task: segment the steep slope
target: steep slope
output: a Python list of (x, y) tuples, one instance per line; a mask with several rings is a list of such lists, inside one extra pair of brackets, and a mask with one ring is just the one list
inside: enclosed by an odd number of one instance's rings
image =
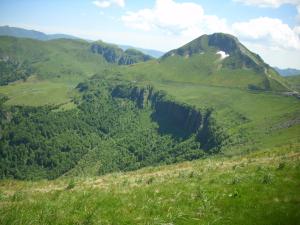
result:
[[(124, 51), (116, 46), (104, 43), (99, 41), (92, 43), (82, 40), (58, 39), (47, 41), (41, 41), (30, 39), (6, 37), (0, 37), (0, 61), (3, 68), (9, 72), (12, 73), (22, 66), (28, 68), (30, 67), (32, 74), (36, 74), (39, 78), (48, 79), (60, 78), (62, 77), (70, 79), (74, 78), (79, 79), (83, 79), (100, 72), (106, 69), (111, 68), (117, 65), (127, 65), (146, 61), (152, 59), (152, 57), (133, 49), (128, 49)], [(18, 80), (29, 75), (15, 76), (15, 79), (5, 79), (11, 81)]]
[[(163, 93), (156, 91), (150, 87), (140, 88), (115, 80), (106, 80), (101, 76), (96, 76), (88, 82), (77, 85), (81, 97), (74, 99), (77, 108), (69, 110), (62, 110), (57, 107), (18, 107), (2, 108), (2, 102), (0, 102), (0, 123), (1, 127), (0, 152), (0, 179), (10, 177), (18, 179), (24, 179), (57, 178), (75, 167), (85, 172), (92, 164), (97, 169), (93, 171), (93, 176), (109, 172), (126, 171), (159, 164), (166, 164), (199, 158), (219, 150), (222, 142), (227, 136), (221, 136), (222, 132), (214, 132), (220, 130), (210, 117), (211, 111), (207, 109), (199, 109), (174, 101)], [(94, 159), (88, 164), (84, 163), (86, 159)]]
[(179, 55), (185, 57), (189, 57), (197, 54), (214, 53), (220, 56), (222, 66), (232, 69), (252, 69), (258, 72), (263, 72), (268, 67), (262, 60), (259, 56), (251, 52), (244, 46), (239, 42), (237, 38), (231, 35), (227, 34), (220, 33), (216, 33), (211, 35), (204, 35), (177, 49), (169, 52), (165, 54), (162, 58), (163, 59), (170, 56)]
[(0, 93), (5, 95), (10, 99), (5, 104), (12, 105), (24, 105), (35, 106), (53, 104), (67, 104), (71, 106), (70, 102), (72, 99), (73, 89), (80, 82), (95, 74), (100, 73), (104, 74), (108, 71), (113, 69), (114, 65), (107, 62), (102, 56), (93, 54), (90, 50), (90, 43), (80, 40), (60, 39), (48, 41), (41, 41), (29, 39), (10, 37), (0, 37), (0, 63), (1, 69), (0, 76), (0, 84), (6, 86), (0, 86)]
[(300, 92), (300, 74), (296, 75), (292, 75), (284, 77), (287, 79), (287, 81), (293, 89), (299, 92)]
[[(79, 141), (78, 134), (72, 130), (80, 120), (78, 112), (80, 105), (77, 101), (80, 94), (74, 89), (79, 83), (95, 74), (100, 75), (92, 82), (109, 81), (114, 80), (119, 82), (123, 85), (129, 83), (130, 88), (124, 88), (129, 91), (124, 95), (119, 93), (112, 87), (112, 96), (118, 98), (106, 103), (110, 105), (115, 101), (121, 103), (116, 107), (101, 113), (101, 110), (105, 110), (104, 103), (97, 100), (100, 96), (105, 98), (104, 92), (99, 88), (94, 88), (92, 93), (84, 94), (84, 101), (90, 104), (84, 112), (82, 118), (91, 119), (89, 126), (83, 123), (82, 135), (89, 133), (89, 129), (93, 130), (98, 116), (100, 116), (102, 122), (110, 116), (116, 116), (110, 120), (115, 121), (119, 110), (112, 115), (113, 109), (133, 109), (127, 107), (129, 103), (124, 98), (134, 100), (138, 106), (137, 113), (144, 109), (143, 105), (151, 104), (151, 118), (146, 119), (145, 114), (141, 115), (141, 123), (131, 130), (138, 131), (138, 135), (150, 133), (142, 129), (144, 121), (158, 123), (160, 127), (151, 126), (153, 137), (158, 133), (163, 136), (162, 143), (167, 143), (166, 153), (174, 148), (180, 152), (179, 159), (192, 159), (200, 152), (196, 151), (186, 157), (187, 149), (186, 145), (192, 150), (199, 142), (202, 150), (220, 150), (224, 153), (239, 152), (295, 142), (299, 142), (299, 102), (296, 98), (281, 96), (277, 93), (249, 91), (249, 84), (256, 84), (262, 81), (263, 74), (259, 72), (266, 67), (259, 57), (246, 52), (244, 58), (236, 60), (235, 65), (224, 63), (231, 56), (221, 59), (221, 55), (240, 54), (246, 51), (243, 47), (235, 47), (239, 44), (235, 38), (225, 35), (225, 42), (222, 35), (218, 34), (216, 38), (212, 38), (212, 44), (208, 45), (210, 36), (205, 36), (185, 46), (186, 50), (180, 50), (165, 55), (161, 60), (152, 60), (127, 66), (119, 66), (118, 61), (128, 55), (138, 57), (144, 56), (133, 50), (124, 51), (101, 42), (91, 43), (79, 40), (69, 40), (63, 39), (48, 41), (40, 41), (7, 37), (0, 38), (0, 56), (12, 58), (21, 62), (26, 61), (34, 71), (34, 76), (29, 77), (26, 82), (17, 82), (0, 88), (0, 92), (9, 97), (4, 106), (17, 105), (26, 105), (35, 106), (52, 104), (55, 108), (12, 108), (21, 113), (15, 116), (20, 116), (24, 123), (20, 123), (19, 118), (10, 124), (16, 131), (17, 136), (7, 134), (6, 139), (8, 145), (16, 143), (21, 149), (23, 145), (36, 141), (31, 135), (23, 135), (35, 130), (38, 134), (39, 126), (35, 126), (35, 118), (30, 117), (36, 115), (50, 120), (58, 115), (73, 128), (68, 131), (70, 139), (62, 141), (58, 132), (53, 138), (49, 148), (60, 146), (61, 152), (57, 154), (67, 155), (65, 147), (71, 143), (69, 150), (78, 150), (73, 161), (57, 172), (67, 171), (78, 160), (86, 153), (85, 148), (76, 149), (77, 142), (72, 142), (72, 137)], [(115, 128), (113, 123), (107, 123), (99, 131), (111, 130), (110, 126), (117, 130), (126, 129), (120, 136), (130, 133), (130, 138), (127, 144), (135, 143), (137, 139), (136, 133), (126, 128), (125, 124), (136, 116), (131, 114), (129, 118), (125, 117)], [(138, 157), (145, 157), (135, 155), (137, 148), (129, 147), (124, 152), (132, 156), (125, 160), (119, 157), (121, 169), (138, 168), (144, 165), (139, 161), (133, 161)], [(165, 91), (167, 96), (172, 96), (173, 100), (157, 101), (151, 90)], [(147, 146), (151, 154), (162, 147), (155, 146), (154, 151), (150, 143), (138, 141), (137, 145)], [(157, 164), (160, 161), (152, 155), (146, 165)], [(185, 143), (176, 145), (169, 141), (170, 137)], [(45, 133), (37, 139), (48, 140), (51, 136)], [(177, 158), (171, 158), (161, 155), (168, 162), (175, 162)], [(66, 125), (62, 122), (57, 125), (59, 132)], [(197, 139), (198, 143), (186, 141), (192, 136)], [(40, 91), (42, 86), (52, 87), (46, 92)], [(110, 148), (119, 153), (112, 142), (108, 142)], [(105, 159), (111, 159), (112, 155), (106, 152)], [(21, 124), (25, 131), (19, 134)], [(99, 153), (90, 144), (90, 150)], [(97, 109), (92, 111), (93, 106), (99, 104)], [(100, 132), (95, 130), (90, 136), (96, 137), (94, 133)], [(92, 45), (98, 53), (93, 53)], [(33, 148), (42, 144), (32, 144)], [(45, 163), (52, 169), (54, 165)], [(67, 116), (61, 112), (68, 111)], [(62, 89), (56, 89), (60, 84)], [(21, 158), (22, 163), (26, 162)]]
[(104, 58), (95, 55), (90, 52), (90, 43), (80, 40), (60, 39), (48, 41), (40, 41), (31, 39), (27, 39), (10, 37), (0, 37), (0, 59), (4, 60), (9, 59), (21, 64), (24, 63), (29, 64), (37, 76), (44, 79), (51, 79), (61, 77), (87, 77), (92, 73), (96, 73), (102, 67), (106, 67), (108, 64)]
[(152, 59), (152, 57), (148, 55), (146, 55), (139, 51), (134, 49), (128, 49), (124, 51), (116, 45), (110, 44), (105, 43), (101, 41), (96, 41), (98, 42), (93, 42), (91, 46), (91, 51), (96, 54), (98, 54), (104, 57), (107, 61), (107, 62), (116, 64), (121, 65), (128, 65), (140, 62), (144, 62)]
[(216, 33), (211, 35), (204, 35), (177, 49), (171, 51), (162, 56), (159, 62), (149, 62), (148, 64), (138, 65), (129, 69), (129, 74), (135, 74), (136, 70), (142, 71), (142, 74), (133, 78), (139, 80), (166, 80), (184, 82), (189, 82), (203, 84), (218, 86), (244, 88), (256, 90), (275, 91), (285, 91), (290, 89), (282, 78), (278, 75), (276, 71), (266, 64), (263, 61), (258, 55), (251, 52), (244, 46), (233, 36), (221, 33)]
[[(94, 43), (76, 40), (65, 40), (39, 41), (6, 37), (0, 38), (0, 55), (5, 69), (24, 81), (19, 81), (0, 87), (0, 92), (7, 97), (0, 96), (0, 178), (6, 178), (0, 181), (0, 224), (212, 224), (296, 224), (299, 220), (299, 183), (300, 103), (299, 99), (277, 93), (286, 89), (277, 76), (258, 56), (250, 52), (232, 36), (221, 34), (203, 36), (184, 46), (167, 54), (159, 60), (130, 64), (144, 60), (144, 55), (132, 50), (125, 51), (96, 42), (95, 53), (91, 50)], [(59, 85), (74, 94), (67, 101), (61, 98), (61, 93), (55, 88), (45, 94), (38, 88), (42, 84), (48, 87)], [(11, 179), (55, 179), (51, 181), (44, 180), (35, 182), (17, 181)], [(124, 171), (139, 169), (146, 166), (150, 167), (129, 173)], [(177, 164), (166, 166), (152, 167), (172, 163)], [(179, 162), (200, 159), (192, 162)], [(25, 104), (33, 106), (19, 106)]]
[(299, 145), (289, 146), (264, 150), (249, 154), (230, 157), (215, 157), (165, 166), (144, 168), (133, 172), (119, 173), (114, 173), (103, 176), (96, 176), (88, 177), (84, 174), (80, 177), (66, 177), (52, 181), (44, 181), (30, 182), (7, 180), (0, 181), (0, 224), (7, 224), (57, 225), (66, 224), (116, 224), (120, 225), (137, 224), (191, 224), (204, 225), (211, 224), (234, 225), (299, 224), (300, 216), (299, 208), (300, 162)]
[(295, 98), (282, 96), (291, 89), (286, 80), (278, 75), (274, 70), (264, 63), (260, 57), (246, 49), (236, 38), (230, 35), (220, 33), (211, 35), (204, 35), (178, 49), (168, 52), (159, 60), (133, 65), (118, 71), (134, 84), (152, 84), (156, 89), (165, 91), (177, 100), (200, 108), (204, 107), (214, 109), (212, 115), (218, 125), (222, 127), (231, 140), (224, 144), (229, 151), (244, 151), (243, 148), (256, 149), (262, 146), (271, 146), (288, 141), (299, 141), (300, 122), (299, 117), (299, 101)]

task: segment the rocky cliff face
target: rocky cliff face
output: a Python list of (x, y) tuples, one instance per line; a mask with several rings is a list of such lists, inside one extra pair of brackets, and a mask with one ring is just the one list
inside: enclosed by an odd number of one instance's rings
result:
[(92, 52), (103, 56), (107, 62), (112, 63), (118, 63), (119, 59), (120, 58), (123, 51), (121, 51), (123, 50), (112, 46), (106, 46), (99, 44), (92, 44), (91, 46), (91, 50)]
[(197, 139), (201, 144), (201, 148), (208, 150), (221, 147), (222, 138), (214, 136), (221, 132), (215, 132), (219, 129), (211, 115), (212, 109), (207, 109), (199, 110), (192, 106), (178, 102), (170, 98), (163, 92), (154, 90), (152, 86), (142, 87), (136, 87), (128, 85), (119, 85), (114, 87), (111, 93), (113, 97), (122, 98), (126, 98), (135, 101), (139, 108), (151, 107), (153, 109), (152, 118), (154, 120), (158, 123), (162, 131), (171, 134), (179, 134), (180, 138), (186, 138), (195, 135)]
[(153, 58), (152, 57), (148, 55), (146, 55), (141, 52), (134, 49), (128, 49), (124, 51), (120, 48), (117, 46), (108, 44), (101, 42), (96, 42), (91, 45), (91, 51), (96, 54), (102, 55), (105, 59), (106, 61), (110, 63), (114, 63), (120, 65), (128, 65), (140, 62), (144, 62), (149, 60)]

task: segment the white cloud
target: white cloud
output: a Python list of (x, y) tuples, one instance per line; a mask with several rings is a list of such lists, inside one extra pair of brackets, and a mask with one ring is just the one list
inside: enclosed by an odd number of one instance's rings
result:
[(270, 7), (277, 8), (284, 4), (287, 4), (300, 5), (300, 0), (234, 0), (234, 1), (243, 3), (247, 5), (255, 5), (261, 7)]
[(300, 24), (300, 0), (234, 0), (234, 1), (243, 3), (247, 5), (252, 5), (260, 7), (266, 7), (277, 8), (281, 6), (281, 5), (288, 4), (293, 5), (295, 6), (297, 10), (297, 14), (296, 19), (298, 24)]
[(256, 44), (252, 42), (243, 42), (246, 46), (247, 47), (252, 51), (260, 55), (266, 62), (272, 66), (276, 66), (280, 68), (295, 68), (300, 69), (300, 60), (299, 62), (300, 55), (300, 51), (298, 50), (289, 49), (275, 48), (271, 48), (260, 44)]
[(91, 2), (98, 7), (101, 8), (107, 8), (113, 5), (116, 5), (120, 7), (124, 7), (125, 5), (125, 1), (123, 0), (98, 0)]
[(297, 11), (296, 21), (300, 26), (300, 0), (234, 0), (234, 1), (243, 3), (247, 5), (252, 5), (260, 7), (266, 7), (277, 8), (281, 6), (281, 5), (288, 4), (293, 5), (295, 6)]
[(290, 49), (296, 49), (300, 50), (300, 39), (298, 33), (300, 29), (291, 29), (288, 25), (283, 23), (282, 20), (265, 17), (259, 17), (261, 18), (252, 19), (246, 22), (238, 22), (233, 24), (232, 27), (233, 33), (234, 33), (241, 38), (246, 40), (264, 44), (270, 47), (278, 47)]
[(195, 37), (205, 33), (219, 32), (223, 31), (224, 32), (229, 31), (225, 19), (221, 19), (216, 16), (210, 15), (206, 15), (201, 5), (195, 3), (187, 2), (181, 3), (177, 3), (172, 0), (156, 0), (154, 8), (148, 9), (142, 9), (138, 11), (134, 12), (128, 12), (122, 17), (122, 21), (128, 26), (132, 28), (141, 30), (146, 31), (162, 31), (166, 34), (173, 35), (180, 35), (184, 36)]
[(296, 28), (295, 26), (293, 30), (299, 37), (300, 35), (300, 26), (296, 26)]
[[(165, 35), (167, 34), (174, 37), (179, 37), (183, 40), (193, 39), (203, 34), (208, 34), (216, 32), (226, 32), (235, 35), (243, 40), (245, 40), (266, 45), (272, 48), (277, 47), (288, 49), (300, 49), (300, 41), (299, 37), (300, 31), (300, 27), (293, 29), (278, 19), (263, 17), (252, 19), (248, 21), (238, 22), (228, 25), (225, 19), (222, 19), (214, 15), (207, 15), (201, 5), (189, 2), (179, 3), (172, 0), (156, 0), (154, 7), (150, 9), (142, 9), (135, 12), (128, 12), (122, 17), (122, 21), (129, 27), (139, 30), (161, 33)], [(251, 2), (261, 3), (278, 4), (279, 0), (248, 0)], [(289, 2), (294, 0), (285, 0)]]
[[(225, 20), (214, 15), (208, 15), (200, 4), (189, 2), (177, 2), (174, 0), (156, 0), (155, 5), (151, 8), (147, 8), (135, 11), (127, 12), (121, 19), (125, 25), (134, 29), (146, 31), (138, 37), (145, 39), (145, 35), (155, 35), (156, 41), (150, 41), (147, 39), (144, 43), (144, 47), (159, 48), (165, 50), (176, 48), (203, 34), (208, 34), (216, 32), (223, 32), (232, 34), (238, 37), (242, 43), (247, 43), (251, 50), (258, 53), (272, 65), (294, 65), (294, 67), (300, 68), (300, 62), (294, 58), (300, 55), (300, 24), (292, 28), (279, 19), (266, 17), (255, 18), (247, 21), (241, 21), (230, 24)], [(250, 4), (255, 4), (262, 7), (278, 7), (285, 3), (294, 4), (300, 13), (300, 5), (296, 5), (300, 0), (234, 0)], [(136, 37), (136, 41), (143, 42)], [(281, 57), (281, 64), (279, 62)]]

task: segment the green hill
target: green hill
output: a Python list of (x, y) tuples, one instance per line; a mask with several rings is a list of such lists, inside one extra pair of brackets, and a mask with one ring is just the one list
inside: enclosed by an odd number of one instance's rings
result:
[(65, 178), (48, 181), (29, 182), (10, 180), (0, 180), (0, 224), (7, 224), (125, 224), (208, 224), (212, 222), (223, 225), (282, 224), (297, 224), (300, 218), (299, 209), (299, 160), (299, 145), (290, 145), (285, 147), (279, 147), (239, 156), (229, 157), (220, 156), (191, 162), (186, 162), (167, 166), (151, 167), (136, 171), (124, 173), (114, 173), (99, 177)]
[[(113, 69), (119, 64), (130, 64), (148, 60), (152, 57), (142, 54), (141, 52), (131, 49), (124, 51), (116, 46), (100, 42), (91, 43), (81, 40), (60, 39), (48, 41), (40, 41), (28, 39), (9, 37), (0, 37), (0, 85), (6, 85), (11, 82), (25, 80), (30, 76), (32, 77), (25, 83), (19, 82), (6, 86), (0, 87), (0, 92), (10, 97), (7, 104), (30, 105), (34, 106), (39, 105), (60, 103), (66, 103), (69, 101), (73, 91), (77, 84), (82, 81), (95, 74), (106, 74)], [(101, 48), (105, 50), (104, 54), (96, 53), (92, 50)]]
[(90, 50), (91, 44), (85, 41), (77, 40), (60, 39), (48, 41), (40, 41), (29, 39), (24, 39), (9, 37), (0, 37), (0, 55), (1, 59), (8, 58), (20, 63), (24, 63), (25, 62), (30, 65), (35, 74), (42, 79), (53, 79), (63, 77), (68, 77), (68, 79), (79, 77), (87, 77), (98, 71), (102, 71), (107, 64), (104, 58), (93, 54)]
[(246, 88), (254, 90), (277, 91), (284, 91), (290, 89), (283, 79), (275, 70), (265, 63), (258, 55), (251, 52), (234, 37), (227, 34), (217, 33), (210, 35), (204, 35), (179, 48), (166, 53), (159, 61), (151, 61), (148, 63), (134, 66), (129, 69), (129, 75), (139, 74), (131, 78), (138, 80), (158, 80), (186, 82), (219, 86), (229, 87)]
[(32, 70), (32, 74), (36, 74), (40, 79), (49, 79), (64, 78), (69, 80), (78, 78), (82, 80), (96, 73), (102, 72), (102, 71), (113, 66), (108, 63), (116, 63), (121, 65), (126, 64), (131, 64), (149, 60), (151, 57), (136, 50), (130, 49), (124, 51), (116, 46), (104, 43), (100, 41), (91, 43), (81, 40), (58, 39), (49, 41), (40, 41), (29, 39), (21, 39), (10, 37), (0, 37), (0, 58), (2, 62), (11, 60), (20, 64), (24, 63), (29, 64)]
[(300, 103), (298, 98), (285, 94), (296, 88), (282, 78), (257, 55), (248, 50), (233, 36), (218, 33), (200, 37), (178, 49), (170, 51), (157, 60), (132, 49), (124, 51), (116, 46), (99, 41), (91, 43), (80, 40), (61, 39), (45, 41), (7, 37), (0, 37), (1, 81), (0, 98), (0, 179), (0, 224), (95, 224), (100, 221), (104, 224), (205, 224), (214, 221), (218, 224), (293, 224), (299, 220), (298, 208), (300, 121)]
[(285, 77), (292, 88), (297, 91), (300, 92), (300, 74), (298, 75), (287, 76)]

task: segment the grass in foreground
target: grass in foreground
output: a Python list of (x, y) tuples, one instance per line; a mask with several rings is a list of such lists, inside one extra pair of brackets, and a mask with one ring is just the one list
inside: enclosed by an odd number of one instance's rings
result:
[(246, 155), (231, 157), (216, 157), (173, 165), (149, 168), (127, 173), (115, 173), (100, 177), (84, 178), (63, 178), (52, 181), (29, 182), (8, 180), (0, 182), (0, 224), (7, 224), (297, 224), (300, 219), (300, 197), (299, 193), (300, 181), (300, 158), (299, 145), (290, 145), (283, 147), (259, 151)]

